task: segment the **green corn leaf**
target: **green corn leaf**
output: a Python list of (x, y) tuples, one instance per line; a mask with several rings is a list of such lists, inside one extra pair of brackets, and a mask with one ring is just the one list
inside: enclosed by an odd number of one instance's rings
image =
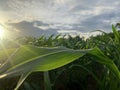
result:
[(96, 61), (102, 64), (107, 66), (117, 77), (119, 80), (120, 78), (120, 72), (116, 65), (115, 65), (113, 61), (103, 54), (100, 49), (96, 48), (88, 53), (91, 55), (93, 55), (91, 56), (97, 59), (93, 59)]
[(0, 52), (0, 61), (3, 60), (7, 59), (11, 54), (13, 52), (17, 49), (15, 48), (11, 49), (1, 49)]
[(31, 72), (27, 73), (23, 73), (20, 78), (16, 87), (14, 90), (18, 90), (18, 89), (24, 81), (29, 75)]
[(120, 78), (120, 73), (118, 69), (114, 63), (107, 57), (97, 48), (93, 49), (85, 50), (74, 50), (61, 47), (51, 48), (43, 48), (32, 46), (22, 46), (16, 50), (12, 56), (10, 56), (8, 60), (0, 67), (0, 78), (2, 78), (6, 76), (8, 77), (12, 77), (18, 75), (22, 75), (19, 82), (18, 83), (17, 88), (19, 88), (19, 87), (28, 75), (33, 72), (40, 71), (46, 71), (58, 68), (59, 67), (63, 66), (83, 56), (87, 53), (91, 55), (97, 59), (94, 60), (105, 65), (116, 75), (119, 80)]
[(118, 31), (116, 29), (114, 25), (112, 25), (112, 30), (114, 34), (115, 38), (115, 41), (119, 43), (120, 43), (120, 35)]
[(21, 74), (25, 72), (30, 70), (33, 71), (46, 71), (54, 69), (60, 67), (69, 63), (80, 57), (81, 57), (86, 54), (86, 53), (91, 50), (80, 50), (82, 51), (76, 50), (77, 51), (65, 48), (40, 48), (32, 46), (24, 46), (20, 48), (19, 49), (13, 57), (11, 57), (11, 59), (6, 62), (0, 69), (0, 72), (2, 68), (7, 67), (6, 70), (3, 71), (8, 75), (12, 74), (13, 72), (14, 76), (16, 74)]
[(50, 81), (49, 73), (50, 72), (46, 71), (44, 73), (44, 81), (45, 85), (44, 83), (45, 87), (45, 90), (52, 90), (51, 84)]

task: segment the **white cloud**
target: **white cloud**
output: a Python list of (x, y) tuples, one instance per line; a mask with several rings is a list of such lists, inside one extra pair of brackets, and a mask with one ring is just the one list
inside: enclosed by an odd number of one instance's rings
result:
[[(40, 26), (40, 28), (45, 29), (54, 28), (52, 29), (69, 30), (76, 29), (74, 30), (85, 32), (90, 30), (101, 29), (102, 26), (103, 28), (108, 30), (109, 29), (108, 27), (112, 28), (107, 24), (109, 24), (113, 22), (118, 22), (119, 19), (120, 21), (120, 10), (119, 12), (120, 1), (118, 0), (78, 0), (4, 0), (6, 1), (2, 2), (2, 6), (8, 5), (7, 6), (5, 9), (8, 11), (3, 10), (3, 12), (0, 8), (0, 19), (4, 21), (7, 20), (5, 21), (9, 20), (14, 22), (17, 21), (24, 21), (22, 20), (29, 21), (33, 21), (35, 20), (50, 24), (49, 26)], [(79, 24), (76, 28), (75, 24)], [(1, 2), (0, 4), (1, 6)]]
[[(94, 15), (98, 15), (104, 12), (107, 12), (112, 10), (116, 8), (116, 5), (118, 5), (119, 1), (110, 0), (109, 2), (106, 0), (98, 0), (100, 1), (92, 0), (88, 1), (84, 0), (9, 0), (5, 3), (7, 3), (10, 10), (13, 14), (13, 17), (11, 16), (12, 21), (14, 18), (14, 16), (18, 18), (17, 19), (22, 21), (23, 20), (31, 21), (32, 20), (38, 20), (43, 21), (49, 23), (63, 23), (65, 24), (78, 23), (88, 18), (93, 16)], [(77, 7), (77, 11), (73, 10), (72, 12), (71, 10), (76, 7)]]
[(78, 32), (75, 30), (59, 30), (56, 32), (61, 33), (65, 34), (65, 33), (69, 34), (73, 33), (76, 34)]
[(57, 8), (58, 7), (54, 5), (54, 2), (47, 1), (49, 2), (46, 1), (48, 0), (23, 0), (25, 1), (21, 0), (10, 0), (8, 3), (9, 7), (11, 7), (11, 11), (12, 10), (16, 12), (16, 15), (17, 13), (19, 17), (18, 18), (20, 17), (20, 19), (22, 18), (23, 20), (23, 18), (28, 20), (28, 19), (32, 20), (31, 19), (41, 20), (50, 22), (52, 18), (53, 21), (55, 21), (54, 18), (58, 17), (58, 22), (61, 18), (59, 17), (61, 17), (65, 14), (63, 13), (61, 13), (61, 14), (55, 11)]
[(80, 20), (79, 15), (75, 15), (74, 12), (70, 12), (71, 8), (77, 5), (76, 1), (78, 0), (72, 1), (74, 0), (54, 0), (50, 1), (46, 0), (9, 0), (9, 2), (7, 2), (9, 6), (18, 17), (18, 19), (27, 20), (41, 20), (45, 22), (52, 23), (68, 23), (66, 24), (74, 23), (78, 23)]
[[(86, 32), (86, 33), (75, 30), (58, 30), (58, 34), (59, 33), (64, 35), (71, 35), (72, 37), (79, 36), (81, 37), (85, 40), (92, 36), (101, 35), (103, 33), (98, 31), (92, 32)], [(65, 37), (67, 38), (68, 36)]]

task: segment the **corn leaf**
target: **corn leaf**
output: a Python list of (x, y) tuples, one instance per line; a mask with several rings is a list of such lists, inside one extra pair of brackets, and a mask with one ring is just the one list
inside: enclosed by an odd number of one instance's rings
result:
[(120, 43), (120, 35), (118, 31), (116, 29), (114, 25), (112, 25), (112, 30), (114, 34), (115, 38), (115, 41), (119, 43)]
[(49, 48), (43, 48), (32, 46), (22, 46), (16, 50), (9, 58), (0, 68), (0, 78), (6, 77), (12, 77), (18, 75), (22, 75), (19, 81), (16, 89), (14, 90), (17, 90), (22, 83), (27, 77), (30, 73), (38, 71), (46, 71), (58, 68), (59, 67), (63, 66), (83, 56), (87, 53), (91, 55), (97, 59), (94, 60), (105, 65), (116, 75), (119, 80), (120, 78), (120, 73), (118, 69), (114, 63), (107, 57), (102, 53), (100, 49), (96, 48), (95, 49), (83, 50), (76, 50), (68, 49), (63, 47)]

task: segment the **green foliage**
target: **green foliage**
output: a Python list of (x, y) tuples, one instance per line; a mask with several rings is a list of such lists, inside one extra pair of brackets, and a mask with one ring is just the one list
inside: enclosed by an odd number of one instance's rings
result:
[[(75, 60), (80, 57), (81, 57), (87, 53), (88, 53), (93, 56), (97, 58), (95, 61), (99, 62), (107, 66), (113, 72), (114, 72), (118, 79), (120, 79), (120, 75), (119, 71), (115, 65), (110, 59), (105, 56), (104, 55), (100, 50), (96, 48), (92, 50), (73, 50), (65, 48), (42, 48), (31, 46), (22, 46), (13, 54), (15, 55), (10, 56), (10, 59), (3, 64), (0, 69), (1, 77), (8, 76), (6, 77), (12, 76), (12, 77), (17, 75), (21, 75), (21, 77), (15, 90), (18, 89), (18, 88), (31, 72), (40, 71), (46, 71), (54, 69), (60, 67), (69, 63)], [(57, 58), (54, 58), (55, 57)]]
[(112, 29), (115, 36), (115, 41), (119, 43), (120, 45), (120, 36), (119, 32), (115, 29), (114, 25), (112, 25)]
[(45, 86), (45, 90), (52, 90), (51, 84), (50, 80), (49, 73), (47, 70), (45, 73), (44, 71), (44, 78)]
[[(113, 33), (107, 34), (108, 33), (103, 33), (103, 35), (99, 35), (95, 37), (91, 37), (85, 41), (81, 38), (78, 36), (74, 37), (74, 38), (69, 35), (68, 34), (68, 38), (65, 38), (66, 35), (62, 36), (60, 35), (56, 36), (52, 35), (51, 36), (47, 38), (43, 36), (42, 36), (38, 38), (31, 37), (19, 38), (15, 40), (16, 42), (10, 41), (15, 44), (11, 44), (9, 48), (8, 46), (4, 44), (4, 48), (1, 48), (0, 55), (0, 78), (7, 77), (16, 77), (20, 76), (17, 86), (15, 89), (16, 90), (20, 87), (23, 82), (24, 82), (24, 87), (28, 88), (32, 88), (29, 81), (28, 83), (25, 79), (35, 72), (44, 72), (44, 80), (46, 88), (44, 89), (49, 90), (51, 90), (51, 88), (58, 90), (55, 86), (60, 87), (56, 85), (61, 85), (63, 86), (60, 86), (65, 88), (61, 90), (67, 90), (65, 89), (71, 90), (75, 89), (78, 90), (77, 85), (76, 87), (77, 83), (82, 89), (80, 90), (88, 90), (90, 89), (89, 85), (94, 90), (98, 89), (101, 90), (107, 90), (105, 89), (112, 90), (118, 90), (120, 89), (119, 85), (120, 81), (120, 50), (120, 35), (118, 31), (116, 30), (114, 26), (112, 26)], [(38, 90), (41, 88), (32, 84), (34, 88), (35, 87), (39, 89)], [(62, 81), (61, 76), (67, 79)], [(68, 89), (67, 86), (71, 87), (72, 85), (73, 87)], [(87, 78), (91, 80), (87, 80), (87, 79)], [(89, 83), (86, 82), (88, 81)], [(61, 84), (59, 83), (62, 82)]]

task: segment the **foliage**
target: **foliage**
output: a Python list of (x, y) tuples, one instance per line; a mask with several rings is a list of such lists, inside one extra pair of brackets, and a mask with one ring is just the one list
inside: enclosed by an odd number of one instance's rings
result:
[[(40, 90), (40, 89), (39, 85), (31, 84), (29, 84), (33, 82), (27, 82), (32, 79), (34, 77), (30, 77), (31, 72), (33, 75), (36, 71), (38, 72), (39, 71), (44, 72), (44, 77), (45, 85), (49, 88), (45, 90), (50, 90), (51, 87), (56, 90), (57, 90), (62, 87), (62, 90), (71, 90), (75, 89), (79, 90), (107, 90), (105, 89), (112, 90), (118, 90), (120, 89), (119, 85), (120, 81), (120, 54), (119, 56), (120, 50), (120, 33), (116, 30), (114, 26), (112, 26), (113, 33), (108, 34), (104, 33), (103, 35), (99, 35), (95, 37), (91, 37), (85, 41), (81, 37), (77, 36), (73, 38), (69, 34), (68, 38), (65, 38), (65, 36), (58, 35), (58, 36), (51, 35), (51, 36), (47, 38), (43, 36), (39, 38), (31, 37), (19, 38), (15, 40), (16, 42), (11, 41), (13, 44), (9, 47), (5, 47), (8, 49), (2, 49), (0, 52), (1, 67), (0, 68), (0, 76), (3, 80), (3, 77), (16, 77), (16, 83), (17, 81), (19, 76), (21, 76), (18, 82), (16, 89), (23, 83), (22, 87), (27, 88), (38, 88), (35, 90)], [(28, 80), (24, 80), (27, 78), (28, 76)], [(24, 89), (19, 88), (22, 90)], [(50, 70), (49, 72), (47, 71)]]

